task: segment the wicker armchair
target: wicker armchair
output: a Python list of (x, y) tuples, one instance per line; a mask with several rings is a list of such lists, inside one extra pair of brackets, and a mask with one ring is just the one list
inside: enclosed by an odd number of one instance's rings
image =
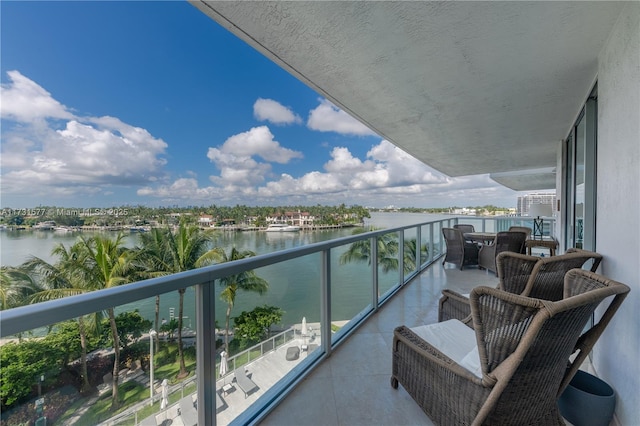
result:
[(442, 232), (445, 239), (447, 248), (445, 257), (443, 261), (443, 265), (447, 262), (457, 264), (461, 271), (465, 265), (478, 265), (478, 247), (473, 243), (467, 242), (464, 240), (463, 233), (461, 230), (453, 228), (443, 228)]
[[(400, 383), (435, 424), (462, 425), (564, 425), (557, 406), (557, 399), (584, 360), (628, 293), (629, 287), (588, 271), (576, 269), (569, 272), (564, 279), (564, 300), (553, 302), (520, 296), (497, 289), (478, 287), (473, 290), (470, 297), (473, 325), (471, 330), (455, 320), (410, 329), (404, 325), (394, 329), (391, 386), (396, 388)], [(607, 306), (604, 314), (596, 325), (581, 334), (595, 310), (601, 303)], [(448, 327), (458, 331), (453, 334), (447, 331)], [(460, 353), (463, 346), (469, 351)], [(454, 345), (442, 341), (453, 341)]]
[(526, 282), (520, 275), (522, 271), (519, 269), (523, 259), (526, 263), (532, 256), (520, 255), (521, 261), (511, 254), (505, 254), (501, 259), (503, 276), (499, 283), (501, 289), (513, 293), (535, 298), (554, 301), (562, 299), (563, 295), (563, 283), (566, 273), (572, 269), (581, 268), (590, 261), (593, 261), (590, 269), (591, 273), (596, 271), (602, 259), (602, 254), (585, 250), (571, 250), (563, 255), (539, 258)]
[(495, 273), (496, 273), (496, 256), (502, 252), (509, 251), (519, 253), (521, 254), (528, 235), (524, 232), (508, 231), (506, 232), (498, 232), (494, 240), (493, 244), (487, 245), (483, 245), (479, 252), (478, 261), (479, 267), (484, 268)]
[[(499, 280), (498, 288), (511, 293), (553, 301), (561, 300), (565, 275), (569, 270), (582, 267), (592, 261), (590, 272), (596, 271), (602, 259), (602, 254), (585, 250), (571, 249), (562, 255), (542, 258), (510, 252), (499, 253), (496, 260)], [(470, 325), (470, 318), (471, 310), (468, 297), (449, 289), (444, 289), (439, 304), (438, 320), (458, 319)]]
[[(462, 231), (463, 234), (463, 238), (465, 233), (470, 233), (475, 232), (475, 229), (473, 225), (469, 224), (457, 224), (453, 225), (453, 228)], [(478, 245), (474, 241), (469, 239), (465, 238), (466, 243), (472, 243)]]
[[(524, 226), (511, 226), (508, 230), (508, 231), (513, 232), (525, 232), (527, 235), (527, 239), (531, 238), (532, 229), (528, 227)], [(523, 245), (521, 252), (522, 254), (526, 254), (526, 245)]]
[(452, 226), (454, 229), (458, 229), (464, 233), (475, 232), (475, 230), (474, 225), (468, 224), (457, 224)]

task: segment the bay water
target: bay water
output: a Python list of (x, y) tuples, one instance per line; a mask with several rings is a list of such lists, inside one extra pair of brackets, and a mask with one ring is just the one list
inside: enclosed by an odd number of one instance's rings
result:
[[(320, 254), (313, 254), (255, 270), (256, 274), (269, 282), (269, 290), (263, 295), (239, 291), (231, 315), (236, 316), (243, 311), (249, 311), (258, 306), (266, 305), (279, 307), (285, 311), (282, 321), (283, 325), (299, 323), (304, 315), (309, 322), (319, 322), (320, 308)], [(365, 263), (338, 264), (339, 255), (349, 248), (345, 246), (332, 250), (332, 320), (348, 320), (365, 308), (370, 301), (370, 267)], [(268, 233), (260, 231), (231, 232), (221, 231), (216, 233), (212, 247), (223, 247), (228, 254), (232, 246), (239, 250), (251, 250), (258, 255), (351, 235), (354, 228), (343, 228), (330, 230), (304, 231), (293, 233)], [(57, 259), (50, 254), (52, 250), (58, 243), (70, 247), (78, 237), (78, 232), (30, 231), (0, 231), (0, 263), (4, 266), (17, 266), (33, 255), (54, 264)], [(365, 219), (365, 227), (390, 228), (446, 218), (444, 215), (408, 213), (372, 212), (371, 218)], [(177, 291), (160, 295), (160, 317), (167, 319), (178, 315), (179, 297)], [(137, 309), (143, 317), (153, 321), (155, 309), (155, 298), (117, 307), (116, 312), (128, 311)], [(183, 318), (187, 327), (195, 328), (195, 301), (193, 289), (189, 288), (185, 295)], [(221, 287), (216, 284), (216, 320), (220, 328), (224, 326), (226, 304), (219, 299)], [(139, 234), (132, 233), (125, 236), (125, 246), (134, 247), (139, 244)], [(397, 272), (380, 276), (381, 281), (397, 282)], [(84, 232), (88, 237), (91, 232)]]

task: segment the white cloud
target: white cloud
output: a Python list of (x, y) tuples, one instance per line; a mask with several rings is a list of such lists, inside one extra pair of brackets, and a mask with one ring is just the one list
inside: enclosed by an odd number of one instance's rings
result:
[(298, 124), (302, 122), (302, 119), (289, 108), (284, 106), (276, 101), (269, 99), (258, 98), (254, 104), (253, 109), (255, 118), (261, 121), (268, 121), (274, 124), (280, 125), (287, 124)]
[(25, 123), (34, 122), (35, 120), (52, 118), (55, 119), (71, 119), (75, 116), (69, 112), (67, 108), (51, 97), (50, 93), (34, 82), (17, 71), (7, 71), (11, 83), (7, 84), (2, 84), (0, 88), (0, 97), (2, 101), (0, 104), (0, 116), (4, 119), (9, 119)]
[(151, 196), (161, 198), (168, 200), (202, 200), (220, 196), (221, 192), (217, 188), (211, 187), (199, 188), (197, 180), (193, 178), (180, 178), (170, 185), (161, 185), (153, 188), (148, 186), (138, 189), (136, 193), (140, 196)]
[(488, 175), (449, 178), (418, 161), (384, 139), (369, 150), (364, 160), (356, 157), (345, 147), (335, 147), (330, 152), (330, 159), (325, 163), (323, 171), (311, 171), (299, 177), (284, 173), (274, 179), (269, 179), (267, 164), (255, 162), (251, 157), (228, 154), (229, 146), (209, 149), (209, 158), (225, 166), (220, 175), (211, 178), (213, 186), (199, 188), (195, 179), (189, 181), (189, 188), (179, 182), (153, 190), (138, 191), (140, 195), (151, 195), (162, 198), (167, 201), (186, 200), (206, 202), (214, 196), (216, 200), (253, 205), (318, 204), (337, 204), (342, 203), (381, 206), (393, 204), (399, 206), (450, 206), (458, 204), (455, 200), (466, 199), (465, 205), (501, 204), (495, 200), (515, 198), (512, 191), (502, 187), (489, 179)]
[(379, 164), (384, 164), (389, 178), (385, 185), (392, 186), (399, 186), (410, 185), (414, 183), (429, 184), (437, 184), (446, 181), (447, 177), (411, 156), (384, 139), (381, 143), (375, 146), (367, 153), (367, 157)]
[(220, 172), (220, 176), (210, 176), (211, 181), (219, 185), (243, 186), (260, 184), (271, 171), (271, 164), (263, 162), (259, 162), (253, 157), (259, 157), (268, 162), (285, 164), (294, 159), (303, 157), (302, 153), (281, 146), (278, 141), (274, 140), (274, 136), (267, 126), (259, 126), (242, 133), (232, 136), (225, 141), (223, 145), (217, 148), (210, 147), (208, 151), (207, 156), (215, 165)]
[(375, 166), (375, 163), (370, 161), (363, 162), (359, 159), (354, 157), (346, 147), (336, 147), (331, 152), (332, 159), (325, 164), (324, 167), (326, 171), (331, 173), (346, 174), (352, 175), (354, 173), (372, 170)]
[[(145, 130), (125, 123), (114, 117), (79, 117), (71, 114), (47, 92), (35, 83), (17, 72), (9, 72), (12, 83), (2, 87), (2, 97), (3, 119), (8, 126), (3, 126), (2, 163), (2, 191), (6, 193), (42, 195), (55, 194), (69, 196), (76, 194), (99, 193), (110, 186), (138, 185), (152, 182), (164, 175), (163, 168), (167, 161), (162, 157), (168, 144), (160, 139), (155, 138)], [(50, 119), (56, 119), (54, 124)]]
[[(357, 157), (346, 147), (333, 147), (323, 144), (329, 155), (321, 170), (313, 170), (298, 176), (287, 173), (272, 176), (272, 163), (286, 164), (303, 157), (301, 152), (284, 147), (275, 138), (267, 126), (259, 126), (230, 137), (221, 145), (209, 148), (206, 155), (217, 169), (217, 174), (209, 177), (209, 184), (201, 186), (194, 171), (186, 170), (180, 172), (181, 177), (167, 184), (164, 158), (167, 144), (144, 129), (126, 123), (115, 117), (90, 117), (73, 114), (41, 87), (16, 71), (9, 72), (11, 83), (2, 86), (2, 116), (1, 177), (2, 193), (26, 199), (26, 194), (45, 197), (75, 197), (94, 196), (121, 200), (124, 188), (138, 188), (137, 197), (148, 197), (185, 204), (216, 203), (259, 205), (308, 204), (345, 204), (415, 206), (447, 206), (459, 204), (456, 200), (465, 199), (465, 205), (491, 204), (504, 205), (500, 199), (515, 199), (514, 192), (494, 183), (487, 175), (456, 178), (449, 178), (435, 171), (384, 140), (371, 147), (364, 158)], [(373, 134), (370, 130), (325, 100), (309, 116), (309, 128), (346, 134)], [(284, 115), (276, 115), (278, 108), (261, 108), (279, 103), (256, 105), (256, 115), (273, 122), (285, 120)]]
[(368, 136), (373, 136), (377, 135), (373, 131), (327, 100), (323, 99), (320, 104), (314, 109), (310, 111), (307, 123), (308, 128), (319, 131), (328, 132), (334, 132), (347, 135)]
[(274, 140), (274, 136), (266, 125), (252, 128), (248, 131), (232, 136), (226, 140), (220, 151), (238, 156), (258, 156), (267, 161), (285, 164), (296, 158), (303, 158), (303, 153), (282, 147), (279, 142)]
[(209, 148), (207, 156), (216, 166), (220, 171), (220, 176), (211, 176), (210, 180), (215, 183), (223, 186), (228, 185), (236, 185), (240, 186), (247, 185), (254, 185), (262, 183), (265, 175), (271, 171), (271, 165), (267, 163), (259, 163), (249, 156), (235, 155), (231, 153), (226, 153), (220, 149), (216, 148)]

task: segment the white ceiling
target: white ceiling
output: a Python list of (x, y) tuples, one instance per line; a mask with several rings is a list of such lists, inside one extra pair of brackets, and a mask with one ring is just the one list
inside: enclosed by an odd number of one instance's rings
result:
[[(621, 2), (519, 2), (441, 1), (432, 2), (316, 1), (272, 2), (191, 0), (196, 7), (324, 96), (396, 145), (432, 167), (450, 176), (497, 173), (499, 182), (514, 189), (546, 189), (554, 187), (557, 145), (567, 134), (596, 79), (597, 56), (623, 6)], [(503, 173), (529, 169), (519, 179), (517, 173)], [(536, 172), (539, 188), (531, 188)]]

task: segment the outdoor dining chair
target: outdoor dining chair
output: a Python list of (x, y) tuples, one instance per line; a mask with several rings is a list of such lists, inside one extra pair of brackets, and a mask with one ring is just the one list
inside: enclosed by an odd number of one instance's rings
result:
[[(463, 236), (467, 233), (471, 233), (475, 232), (475, 230), (474, 225), (470, 224), (456, 224), (452, 226), (454, 229), (458, 229), (463, 232)], [(475, 242), (467, 238), (465, 238), (465, 241), (469, 243), (473, 243)]]
[[(588, 354), (628, 293), (630, 287), (586, 270), (574, 269), (567, 273), (564, 280), (564, 298), (555, 302), (516, 295), (496, 288), (478, 287), (473, 289), (469, 298), (472, 315), (472, 329), (456, 320), (410, 328), (402, 326), (395, 329), (393, 338), (391, 386), (396, 389), (400, 383), (435, 424), (462, 425), (565, 425), (558, 408), (557, 400)], [(594, 312), (602, 303), (604, 314), (594, 326), (583, 332)]]
[(448, 262), (456, 264), (461, 271), (465, 265), (477, 265), (478, 261), (478, 252), (479, 250), (476, 244), (465, 241), (462, 230), (452, 228), (443, 228), (442, 232), (446, 242), (446, 254), (443, 261), (443, 265)]
[(470, 224), (457, 224), (453, 225), (454, 230), (455, 229), (458, 229), (464, 233), (475, 232), (475, 230), (474, 225)]
[[(512, 226), (510, 227), (509, 227), (508, 231), (513, 232), (525, 232), (528, 240), (531, 237), (532, 229), (528, 227), (524, 226)], [(526, 245), (523, 245), (521, 252), (522, 254), (526, 254)]]
[(480, 248), (478, 256), (478, 266), (492, 272), (497, 273), (496, 264), (496, 257), (502, 252), (510, 251), (512, 252), (521, 253), (528, 235), (524, 232), (516, 231), (507, 231), (505, 232), (498, 232), (494, 240), (493, 244), (485, 244)]

